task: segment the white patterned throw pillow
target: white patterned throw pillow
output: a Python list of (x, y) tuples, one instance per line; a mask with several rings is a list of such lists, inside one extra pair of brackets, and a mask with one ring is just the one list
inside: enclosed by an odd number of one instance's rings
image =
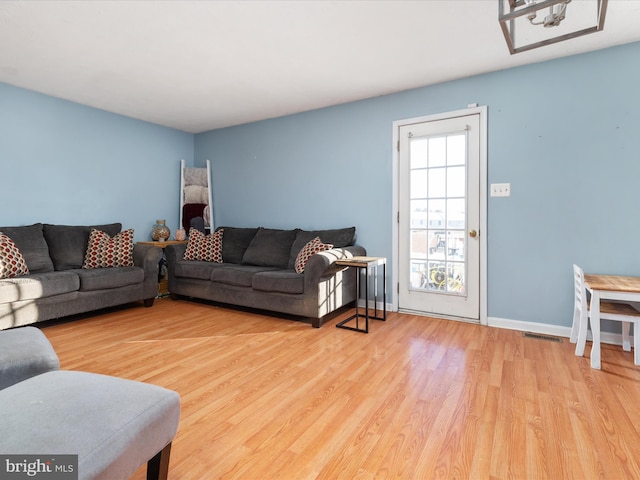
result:
[(29, 271), (25, 259), (12, 239), (0, 231), (0, 279), (12, 278), (23, 275), (28, 275)]
[(111, 237), (105, 232), (95, 229), (91, 229), (88, 246), (82, 267), (84, 269), (120, 267), (133, 266), (133, 245), (134, 229), (125, 230)]
[(203, 261), (219, 263), (223, 263), (222, 253), (223, 229), (220, 229), (213, 233), (207, 235), (192, 227), (189, 232), (189, 237), (183, 260)]
[(296, 273), (300, 274), (303, 273), (307, 262), (311, 256), (319, 252), (334, 248), (332, 244), (325, 244), (321, 241), (320, 237), (316, 237), (310, 241), (301, 249), (296, 258), (294, 266)]

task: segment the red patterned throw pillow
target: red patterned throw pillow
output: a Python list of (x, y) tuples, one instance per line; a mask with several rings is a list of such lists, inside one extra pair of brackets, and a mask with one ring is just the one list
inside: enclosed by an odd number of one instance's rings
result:
[(296, 273), (300, 274), (303, 273), (307, 262), (311, 256), (319, 252), (320, 252), (334, 248), (332, 244), (325, 244), (321, 241), (320, 237), (316, 237), (310, 241), (301, 249), (296, 258), (294, 266)]
[(111, 237), (105, 232), (95, 229), (91, 229), (88, 245), (82, 268), (87, 269), (120, 267), (133, 266), (133, 244), (134, 230), (131, 229), (123, 231)]
[(0, 232), (0, 279), (12, 278), (23, 275), (28, 275), (29, 271), (25, 259), (12, 239)]
[(223, 263), (222, 253), (223, 229), (218, 230), (215, 232), (207, 235), (192, 227), (189, 232), (189, 237), (186, 249), (184, 255), (184, 260), (205, 261), (219, 263)]

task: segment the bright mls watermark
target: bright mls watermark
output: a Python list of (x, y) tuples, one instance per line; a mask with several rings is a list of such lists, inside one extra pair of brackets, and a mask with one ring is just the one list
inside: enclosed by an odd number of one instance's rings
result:
[(78, 480), (78, 455), (4, 455), (0, 454), (0, 480), (21, 480), (25, 479), (29, 480), (33, 479), (38, 480)]

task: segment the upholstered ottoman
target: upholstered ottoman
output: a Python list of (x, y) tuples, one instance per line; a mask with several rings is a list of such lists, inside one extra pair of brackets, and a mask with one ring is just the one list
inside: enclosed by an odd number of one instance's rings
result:
[(34, 376), (46, 372), (59, 369), (59, 360), (53, 348), (42, 331), (35, 327), (24, 327), (0, 331), (0, 390)]
[(171, 444), (177, 430), (180, 411), (180, 399), (176, 392), (150, 384), (90, 373), (71, 371), (51, 371), (28, 379), (0, 391), (0, 453), (5, 454), (78, 454), (78, 479), (124, 480), (130, 478), (137, 469), (147, 463), (147, 478), (162, 479), (167, 477)]

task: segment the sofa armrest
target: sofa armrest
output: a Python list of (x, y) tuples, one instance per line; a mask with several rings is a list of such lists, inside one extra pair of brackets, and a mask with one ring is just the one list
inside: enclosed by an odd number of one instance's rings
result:
[(167, 263), (167, 267), (169, 272), (173, 272), (175, 268), (177, 262), (183, 259), (186, 250), (187, 244), (175, 244), (173, 245), (168, 245), (165, 250), (165, 252)]
[(152, 245), (134, 244), (134, 265), (143, 268), (144, 272), (143, 299), (147, 300), (154, 299), (158, 293), (158, 279), (160, 262), (163, 256), (163, 252), (161, 248)]
[(336, 260), (358, 256), (366, 255), (366, 251), (364, 247), (356, 245), (340, 248), (336, 248), (317, 253), (311, 256), (307, 262), (303, 273), (306, 290), (307, 285), (317, 285), (320, 280), (323, 276), (332, 274), (338, 271), (343, 270), (348, 267), (335, 265)]
[(169, 245), (165, 248), (165, 254), (167, 262), (168, 288), (170, 293), (175, 290), (175, 269), (176, 265), (179, 261), (183, 259), (187, 246), (187, 244), (175, 244)]

